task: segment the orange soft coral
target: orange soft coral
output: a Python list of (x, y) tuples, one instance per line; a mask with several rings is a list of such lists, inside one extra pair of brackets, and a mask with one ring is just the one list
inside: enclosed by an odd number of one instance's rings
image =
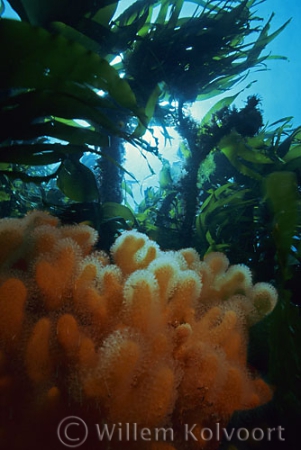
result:
[[(34, 212), (22, 220), (0, 220), (0, 237), (6, 245), (1, 257), (0, 288), (0, 399), (2, 407), (0, 429), (0, 446), (4, 449), (24, 450), (41, 447), (50, 450), (58, 447), (57, 426), (65, 416), (78, 415), (90, 425), (91, 433), (83, 449), (103, 449), (176, 450), (188, 445), (182, 432), (184, 424), (193, 427), (198, 440), (189, 443), (189, 449), (217, 448), (218, 440), (203, 440), (202, 426), (213, 430), (217, 423), (224, 427), (235, 410), (253, 408), (271, 399), (271, 390), (264, 381), (248, 372), (246, 352), (249, 326), (260, 320), (274, 308), (277, 296), (273, 287), (265, 283), (252, 284), (251, 273), (244, 265), (230, 266), (226, 256), (220, 253), (210, 254), (202, 262), (193, 248), (174, 252), (163, 252), (143, 234), (133, 231), (126, 232), (117, 239), (112, 248), (113, 265), (107, 255), (92, 250), (97, 238), (95, 231), (86, 226), (61, 226), (58, 221), (45, 213)], [(140, 437), (115, 435), (109, 440), (99, 440), (94, 424), (113, 426), (119, 424), (119, 433), (131, 423)], [(152, 440), (140, 438), (145, 429), (156, 430), (166, 427), (174, 433)], [(13, 432), (18, 422), (18, 436)]]

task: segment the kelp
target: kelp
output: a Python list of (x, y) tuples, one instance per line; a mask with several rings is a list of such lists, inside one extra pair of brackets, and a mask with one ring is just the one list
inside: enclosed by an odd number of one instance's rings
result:
[[(277, 251), (277, 258), (281, 271), (281, 278), (285, 281), (291, 277), (288, 261), (289, 256), (291, 253), (291, 248), (293, 244), (293, 237), (298, 231), (298, 215), (299, 209), (298, 207), (301, 203), (301, 199), (298, 190), (297, 176), (294, 172), (288, 171), (283, 171), (279, 172), (273, 172), (266, 177), (265, 184), (265, 194), (273, 215), (273, 237)], [(299, 232), (301, 229), (301, 224), (299, 224)]]
[[(181, 146), (184, 150), (187, 174), (178, 182), (174, 182), (170, 166), (166, 162), (160, 173), (159, 182), (160, 187), (157, 192), (153, 189), (145, 192), (145, 199), (140, 203), (138, 216), (143, 230), (152, 233), (162, 244), (173, 241), (176, 248), (192, 244), (202, 254), (212, 251), (225, 251), (232, 260), (244, 259), (252, 262), (253, 267), (259, 274), (266, 261), (272, 261), (269, 267), (269, 276), (274, 279), (278, 277), (279, 268), (291, 272), (300, 262), (301, 205), (297, 187), (301, 183), (300, 148), (300, 127), (292, 131), (287, 120), (278, 121), (278, 127), (262, 127), (255, 130), (254, 125), (256, 119), (259, 126), (262, 122), (256, 111), (258, 103), (250, 98), (245, 108), (239, 110), (225, 106), (220, 110), (216, 110), (209, 123), (198, 125), (191, 119), (185, 119), (182, 124), (188, 137), (189, 151), (182, 142)], [(188, 222), (188, 206), (191, 205), (190, 226)], [(211, 162), (209, 170), (204, 163), (209, 157)], [(211, 172), (202, 174), (201, 170), (208, 170)], [(288, 247), (285, 236), (291, 241)], [(280, 215), (280, 222), (274, 215)], [(281, 202), (288, 202), (282, 207)]]
[[(5, 91), (0, 103), (0, 120), (3, 125), (1, 134), (0, 160), (17, 164), (50, 164), (57, 161), (63, 165), (68, 153), (78, 147), (78, 159), (94, 145), (103, 159), (103, 167), (110, 160), (114, 167), (110, 176), (111, 192), (120, 190), (121, 173), (123, 169), (122, 156), (119, 151), (122, 147), (114, 138), (135, 143), (149, 151), (157, 153), (157, 149), (140, 140), (152, 120), (159, 122), (166, 131), (166, 120), (172, 113), (171, 98), (179, 102), (179, 117), (183, 102), (228, 90), (251, 69), (270, 57), (260, 55), (267, 44), (279, 34), (286, 24), (269, 36), (270, 20), (261, 28), (255, 24), (259, 21), (252, 13), (255, 1), (231, 2), (195, 2), (196, 8), (192, 17), (184, 17), (186, 2), (182, 0), (151, 0), (135, 2), (118, 17), (114, 16), (119, 2), (107, 0), (81, 3), (21, 0), (11, 0), (10, 4), (21, 17), (22, 22), (2, 20), (0, 30), (2, 50), (0, 86)], [(118, 54), (121, 60), (114, 68), (108, 61), (112, 61)], [(80, 197), (70, 189), (64, 191), (74, 199)], [(109, 185), (109, 179), (105, 179), (107, 168), (103, 172), (103, 185)], [(246, 45), (245, 39), (257, 34), (257, 38)], [(169, 108), (159, 106), (165, 98), (169, 103)], [(78, 119), (86, 120), (87, 128), (78, 124)], [(63, 141), (60, 148), (53, 139)], [(16, 147), (21, 143), (22, 157)], [(38, 151), (28, 148), (38, 144)], [(25, 170), (15, 170), (9, 175), (16, 174)], [(26, 161), (24, 150), (29, 157)]]
[[(239, 111), (235, 108), (229, 109), (229, 105), (231, 98), (225, 98), (224, 108), (213, 113), (209, 122), (198, 124), (191, 117), (184, 117), (181, 113), (178, 128), (180, 135), (185, 138), (189, 146), (190, 154), (186, 160), (186, 167), (187, 174), (183, 179), (181, 183), (183, 201), (185, 210), (184, 214), (185, 218), (182, 224), (181, 241), (184, 246), (191, 246), (193, 238), (191, 231), (194, 225), (196, 215), (198, 206), (199, 188), (200, 170), (204, 168), (204, 164), (223, 140), (228, 139), (235, 132), (242, 139), (253, 136), (257, 133), (262, 125), (262, 115), (258, 108), (258, 99), (255, 97), (249, 97), (246, 106)], [(237, 165), (241, 164), (239, 159), (233, 154), (232, 161)], [(234, 153), (236, 152), (236, 147), (235, 145)], [(222, 104), (219, 100), (218, 104)], [(215, 107), (211, 109), (214, 111)]]
[[(1, 76), (0, 80), (2, 89), (25, 89), (47, 95), (52, 94), (67, 95), (70, 103), (75, 100), (81, 103), (82, 108), (91, 107), (96, 115), (89, 118), (105, 128), (109, 122), (97, 121), (97, 110), (101, 108), (105, 109), (116, 108), (115, 103), (130, 110), (132, 114), (136, 114), (143, 118), (143, 111), (139, 111), (136, 102), (135, 96), (127, 82), (119, 76), (117, 72), (107, 61), (88, 51), (81, 45), (70, 41), (59, 35), (55, 36), (40, 28), (35, 28), (25, 23), (2, 19), (0, 23), (0, 31), (2, 51), (1, 68)], [(110, 100), (102, 98), (96, 95), (95, 90), (102, 91), (110, 96)], [(64, 106), (71, 111), (74, 105), (64, 101)], [(84, 118), (88, 120), (89, 116), (83, 111)], [(80, 114), (79, 107), (73, 114)], [(43, 97), (39, 102), (43, 104)], [(16, 99), (10, 98), (11, 102)], [(82, 117), (74, 116), (78, 119)]]
[[(60, 162), (63, 166), (57, 183), (60, 188), (67, 185), (62, 179), (68, 155), (77, 154), (79, 159), (89, 149), (88, 145), (100, 147), (109, 146), (109, 136), (115, 134), (127, 140), (137, 139), (139, 132), (135, 131), (135, 138), (121, 129), (116, 122), (116, 111), (125, 117), (137, 116), (138, 124), (145, 121), (144, 130), (148, 119), (143, 110), (137, 106), (135, 96), (129, 85), (107, 61), (76, 43), (70, 41), (59, 35), (53, 35), (41, 28), (37, 28), (25, 23), (2, 19), (0, 23), (0, 32), (2, 51), (0, 66), (0, 86), (4, 93), (0, 102), (0, 116), (1, 124), (0, 141), (0, 161), (20, 165), (46, 165)], [(84, 200), (84, 190), (79, 197), (76, 186), (77, 183), (85, 184), (88, 172), (91, 186), (93, 174), (88, 169), (77, 166), (82, 170), (69, 172), (70, 182), (69, 189), (63, 188), (70, 198)], [(75, 119), (85, 120), (89, 125), (89, 129), (82, 127)], [(18, 175), (22, 172), (14, 170), (10, 172), (9, 176)], [(51, 138), (60, 139), (63, 143), (53, 142)], [(91, 199), (91, 194), (86, 190), (87, 201)], [(38, 181), (40, 177), (32, 177), (31, 181)], [(25, 182), (27, 176), (20, 174)], [(92, 198), (99, 198), (94, 193)]]
[[(219, 248), (225, 241), (230, 244), (235, 238), (231, 236), (232, 231), (223, 234), (223, 227), (229, 226), (229, 217), (232, 217), (231, 225), (237, 222), (238, 230), (244, 230), (248, 235), (248, 227), (254, 226), (253, 219), (258, 220), (258, 214), (249, 210), (248, 206), (252, 204), (257, 207), (265, 202), (274, 218), (274, 224), (271, 228), (271, 232), (275, 239), (276, 250), (278, 255), (278, 262), (283, 270), (288, 270), (288, 256), (293, 254), (292, 250), (294, 235), (301, 232), (300, 211), (300, 200), (297, 187), (300, 183), (301, 175), (299, 162), (300, 158), (298, 150), (300, 146), (300, 128), (294, 130), (287, 135), (287, 131), (280, 127), (271, 132), (264, 130), (252, 137), (243, 136), (234, 129), (230, 133), (225, 135), (210, 152), (218, 159), (222, 155), (227, 159), (229, 166), (224, 162), (224, 170), (220, 169), (222, 162), (217, 167), (214, 177), (214, 181), (217, 187), (208, 189), (202, 199), (196, 222), (196, 232), (203, 243), (207, 241), (208, 249)], [(222, 183), (224, 177), (232, 180)], [(250, 238), (254, 239), (256, 234), (251, 234)], [(232, 216), (230, 205), (233, 205)], [(284, 142), (286, 149), (284, 154)], [(295, 252), (296, 258), (297, 246)]]
[(203, 244), (208, 245), (207, 252), (216, 251), (225, 251), (231, 247), (233, 252), (233, 242), (228, 242), (229, 231), (233, 232), (233, 229), (236, 229), (236, 239), (239, 235), (239, 242), (247, 237), (246, 230), (242, 231), (250, 211), (249, 206), (255, 206), (257, 198), (252, 197), (252, 189), (242, 189), (236, 183), (230, 182), (215, 189), (211, 189), (207, 191), (209, 195), (205, 201), (201, 205), (196, 221), (196, 231), (199, 237), (203, 239)]
[[(166, 93), (181, 103), (198, 99), (205, 99), (207, 95), (211, 97), (233, 87), (242, 77), (244, 72), (268, 59), (269, 55), (261, 56), (262, 52), (268, 43), (278, 35), (287, 24), (269, 36), (269, 30), (272, 16), (262, 29), (256, 26), (252, 27), (256, 20), (251, 11), (255, 2), (245, 1), (239, 3), (225, 1), (218, 4), (210, 2), (202, 2), (202, 7), (196, 7), (195, 14), (191, 17), (182, 17), (186, 2), (180, 1), (151, 2), (148, 16), (152, 17), (153, 8), (159, 8), (158, 16), (153, 24), (151, 18), (138, 33), (140, 38), (132, 45), (132, 49), (124, 60), (126, 71), (136, 85), (144, 85), (144, 92), (150, 92), (156, 83), (164, 81), (166, 85)], [(131, 17), (136, 15), (135, 24), (140, 14), (145, 14), (142, 2), (137, 2), (131, 8)], [(115, 24), (122, 26), (130, 14), (126, 11)], [(246, 45), (245, 40), (255, 33), (259, 33), (258, 39)]]
[(22, 21), (27, 21), (36, 26), (41, 26), (45, 27), (53, 21), (74, 22), (81, 19), (86, 13), (93, 17), (95, 15), (102, 9), (108, 6), (116, 4), (116, 2), (109, 0), (104, 0), (96, 2), (93, 0), (88, 0), (84, 2), (72, 2), (69, 0), (54, 0), (50, 2), (41, 0), (11, 0), (9, 2), (13, 8), (19, 15)]
[[(183, 245), (196, 238), (213, 248), (224, 244), (210, 225), (211, 220), (199, 219), (201, 215), (212, 217), (211, 208), (219, 217), (219, 210), (225, 209), (221, 199), (212, 193), (209, 207), (205, 194), (199, 198), (197, 182), (200, 164), (210, 154), (223, 154), (237, 174), (237, 181), (224, 192), (228, 207), (237, 203), (242, 210), (261, 196), (248, 193), (246, 206), (244, 196), (235, 192), (241, 185), (241, 179), (252, 179), (251, 188), (258, 186), (266, 175), (289, 164), (286, 170), (297, 170), (296, 134), (280, 143), (281, 129), (278, 137), (269, 135), (266, 130), (258, 131), (262, 124), (262, 117), (250, 103), (243, 110), (230, 112), (229, 107), (238, 94), (226, 98), (217, 103), (204, 119), (200, 126), (196, 126), (183, 115), (183, 103), (225, 91), (247, 75), (249, 69), (263, 64), (271, 56), (262, 54), (267, 45), (283, 30), (287, 23), (271, 34), (270, 27), (273, 16), (262, 26), (253, 11), (256, 1), (195, 1), (195, 13), (190, 17), (185, 16), (186, 1), (151, 0), (135, 2), (118, 17), (113, 17), (119, 2), (107, 1), (88, 1), (80, 5), (73, 5), (68, 1), (58, 2), (15, 0), (10, 2), (24, 22), (1, 21), (3, 46), (9, 69), (1, 71), (2, 83), (7, 92), (2, 101), (1, 120), (4, 125), (1, 132), (0, 161), (20, 165), (60, 164), (60, 168), (44, 176), (56, 177), (63, 193), (75, 201), (99, 201), (101, 188), (109, 185), (106, 175), (110, 173), (106, 163), (116, 166), (115, 175), (110, 176), (111, 192), (121, 187), (122, 178), (118, 175), (123, 168), (121, 150), (123, 141), (131, 140), (135, 142), (144, 133), (152, 118), (163, 124), (167, 116), (179, 123), (178, 130), (188, 144), (190, 155), (186, 159), (187, 175), (179, 187), (174, 186), (165, 169), (161, 173), (161, 198), (154, 200), (159, 208), (157, 213), (150, 207), (141, 208), (139, 213), (144, 226), (173, 231)], [(90, 169), (83, 169), (80, 158), (87, 151), (95, 152), (103, 160), (98, 186)], [(15, 168), (9, 171), (11, 177), (18, 174), (25, 180), (27, 174)], [(117, 55), (122, 56), (115, 69), (108, 63)], [(85, 199), (84, 188), (75, 188), (86, 183), (92, 188)], [(220, 185), (212, 188), (215, 193), (227, 185), (227, 180), (221, 180)], [(88, 128), (81, 127), (75, 119), (85, 119)], [(162, 100), (168, 100), (169, 106), (161, 107)], [(104, 195), (103, 201), (110, 201), (110, 195)], [(244, 186), (241, 192), (247, 193), (249, 186)], [(64, 141), (52, 143), (53, 138)], [(147, 217), (154, 218), (147, 224)], [(176, 100), (176, 108), (170, 104)], [(219, 237), (223, 228), (219, 225)]]
[(95, 178), (91, 170), (81, 163), (77, 157), (73, 158), (69, 157), (64, 160), (57, 172), (57, 186), (67, 197), (75, 201), (82, 202), (87, 201), (87, 202), (99, 199), (99, 192)]
[[(286, 26), (287, 22), (274, 32), (269, 34), (273, 14), (262, 28), (256, 24), (260, 21), (251, 11), (256, 4), (255, 0), (246, 0), (239, 2), (225, 0), (220, 2), (204, 1), (195, 1), (195, 13), (190, 17), (185, 16), (185, 8), (189, 2), (181, 0), (148, 0), (135, 2), (118, 17), (113, 17), (119, 2), (107, 0), (88, 1), (76, 6), (69, 0), (59, 3), (46, 0), (32, 2), (31, 0), (10, 0), (11, 5), (20, 15), (22, 19), (36, 25), (40, 25), (51, 31), (55, 31), (85, 45), (102, 56), (112, 60), (117, 55), (122, 55), (122, 61), (117, 68), (121, 71), (125, 71), (136, 93), (146, 102), (158, 83), (162, 81), (166, 82), (165, 95), (172, 95), (176, 100), (188, 101), (207, 98), (231, 88), (239, 79), (243, 79), (243, 73), (269, 59), (270, 55), (261, 55), (264, 49)], [(257, 38), (248, 39), (257, 34)]]

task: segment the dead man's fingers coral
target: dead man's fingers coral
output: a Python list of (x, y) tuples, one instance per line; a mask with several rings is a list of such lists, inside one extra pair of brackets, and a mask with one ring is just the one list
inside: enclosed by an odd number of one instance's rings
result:
[(157, 256), (159, 252), (159, 248), (157, 244), (147, 238), (144, 234), (134, 231), (123, 232), (123, 234), (117, 238), (111, 249), (111, 251), (114, 261), (121, 269), (123, 273), (127, 275), (137, 270), (146, 268)]
[[(195, 250), (164, 251), (145, 235), (136, 231), (128, 231), (119, 236), (108, 255), (93, 249), (97, 236), (96, 231), (82, 225), (64, 226), (55, 218), (41, 212), (35, 212), (22, 219), (0, 221), (0, 240), (5, 248), (0, 261), (0, 401), (4, 411), (0, 428), (0, 446), (17, 450), (37, 448), (42, 440), (45, 450), (53, 450), (57, 444), (51, 437), (53, 426), (60, 422), (62, 414), (83, 416), (90, 423), (124, 424), (136, 423), (139, 429), (169, 426), (175, 430), (175, 440), (142, 443), (141, 448), (148, 450), (179, 450), (186, 445), (179, 431), (180, 425), (197, 423), (196, 430), (206, 427), (213, 428), (218, 419), (225, 427), (234, 411), (256, 407), (270, 400), (273, 390), (257, 375), (248, 369), (248, 328), (271, 312), (277, 302), (277, 293), (271, 285), (264, 283), (253, 284), (250, 270), (244, 265), (231, 266), (225, 255), (218, 253), (206, 255), (203, 262)], [(21, 439), (11, 434), (11, 416), (24, 422)], [(85, 448), (106, 448), (94, 436)], [(125, 443), (128, 449), (138, 449), (140, 443), (130, 439)], [(194, 448), (208, 448), (208, 443), (199, 438)], [(112, 450), (122, 448), (116, 438), (109, 443)], [(210, 450), (218, 448), (218, 441), (212, 441)], [(48, 421), (51, 411), (52, 425)]]

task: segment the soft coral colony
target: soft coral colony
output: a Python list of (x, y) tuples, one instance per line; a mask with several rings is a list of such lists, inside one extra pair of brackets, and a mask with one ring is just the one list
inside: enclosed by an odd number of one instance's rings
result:
[[(246, 358), (249, 327), (267, 315), (275, 306), (277, 293), (268, 283), (252, 283), (250, 270), (245, 265), (231, 265), (223, 253), (210, 253), (202, 261), (193, 249), (185, 249), (175, 252), (163, 251), (145, 235), (135, 231), (124, 232), (114, 243), (110, 256), (94, 249), (98, 236), (93, 229), (85, 225), (62, 226), (56, 218), (42, 212), (32, 212), (22, 219), (1, 219), (0, 224), (0, 381), (1, 420), (0, 437), (1, 448), (28, 449), (39, 445), (52, 450), (59, 445), (55, 429), (66, 415), (78, 415), (89, 424), (117, 424), (121, 427), (135, 423), (137, 428), (171, 427), (175, 433), (173, 441), (120, 440), (120, 435), (100, 442), (93, 427), (86, 443), (89, 449), (118, 448), (165, 450), (184, 448), (218, 448), (218, 442), (201, 440), (201, 427), (213, 428), (217, 422), (225, 426), (234, 411), (257, 407), (271, 399), (271, 389), (261, 378), (248, 371)], [(194, 433), (199, 441), (183, 442), (181, 431), (183, 424), (197, 424)]]

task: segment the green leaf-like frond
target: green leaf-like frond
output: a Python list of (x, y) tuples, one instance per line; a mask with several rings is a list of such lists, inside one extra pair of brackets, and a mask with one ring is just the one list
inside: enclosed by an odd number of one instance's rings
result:
[(7, 20), (1, 20), (0, 27), (1, 49), (2, 55), (0, 68), (1, 72), (0, 84), (2, 88), (19, 88), (52, 89), (59, 91), (64, 91), (66, 82), (84, 84), (107, 93), (121, 106), (132, 110), (137, 110), (135, 96), (127, 82), (119, 76), (117, 72), (106, 60), (87, 50), (78, 43), (70, 41), (59, 35), (53, 35), (41, 28), (36, 28), (22, 22)]
[(89, 202), (99, 198), (98, 191), (94, 175), (90, 170), (76, 159), (74, 158), (67, 158), (61, 165), (58, 173), (57, 184), (63, 193), (69, 198), (78, 202)]
[[(110, 134), (126, 139), (131, 139), (130, 134), (121, 130), (116, 120), (117, 116), (131, 117), (136, 115), (139, 123), (146, 121), (146, 115), (143, 110), (138, 108), (134, 94), (129, 85), (107, 61), (79, 44), (71, 41), (60, 35), (54, 35), (41, 28), (34, 27), (28, 23), (2, 19), (0, 23), (0, 37), (2, 56), (0, 63), (0, 87), (3, 92), (0, 103), (0, 118), (1, 122), (0, 141), (0, 156), (2, 161), (11, 163), (32, 165), (53, 163), (61, 160), (73, 146), (82, 147), (81, 152), (86, 151), (88, 144), (100, 147), (108, 146)], [(34, 142), (38, 139), (49, 139), (54, 138), (66, 141), (69, 145), (61, 152), (62, 146), (54, 144), (45, 147), (34, 147)], [(89, 129), (83, 128), (74, 119), (81, 119), (90, 124)]]
[(296, 174), (294, 172), (286, 171), (282, 171), (280, 172), (273, 172), (266, 178), (265, 187), (266, 199), (271, 209), (274, 218), (273, 223), (273, 236), (277, 250), (279, 263), (283, 273), (283, 280), (289, 279), (290, 275), (288, 265), (288, 257), (290, 253), (294, 235), (297, 231), (298, 221), (298, 206), (301, 200), (298, 191), (298, 187)]

